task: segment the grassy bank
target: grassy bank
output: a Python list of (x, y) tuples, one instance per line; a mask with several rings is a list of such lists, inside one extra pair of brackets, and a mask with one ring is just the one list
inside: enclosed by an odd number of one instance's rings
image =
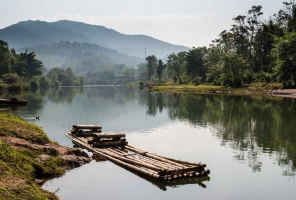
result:
[[(149, 85), (151, 91), (160, 92), (184, 93), (220, 93), (231, 94), (229, 93), (238, 94), (265, 94), (272, 90), (278, 89), (282, 89), (283, 87), (281, 83), (255, 83), (247, 85), (243, 85), (243, 86), (238, 88), (234, 88), (223, 86), (217, 86), (201, 84), (200, 85), (184, 84), (174, 84), (170, 82), (164, 83), (160, 85), (155, 82), (154, 82), (148, 81), (150, 82), (145, 82), (143, 83), (144, 89), (149, 89)], [(132, 84), (128, 84), (128, 86), (133, 87), (139, 87), (139, 83), (130, 83)]]
[(60, 146), (55, 142), (51, 141), (40, 127), (29, 123), (11, 114), (0, 113), (0, 199), (59, 199), (56, 195), (42, 189), (37, 183), (39, 179), (59, 177), (64, 174), (66, 170), (73, 167), (73, 163), (65, 157), (71, 155), (71, 151), (69, 148)]

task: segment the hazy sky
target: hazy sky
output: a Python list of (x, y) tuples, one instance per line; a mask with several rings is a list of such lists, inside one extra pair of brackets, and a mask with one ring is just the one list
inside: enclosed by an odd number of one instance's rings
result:
[(190, 47), (208, 45), (222, 30), (229, 29), (232, 22), (232, 18), (238, 15), (246, 14), (248, 9), (253, 5), (262, 5), (265, 19), (271, 15), (278, 12), (282, 5), (283, 0), (0, 0), (0, 29), (16, 23), (20, 21), (32, 20), (55, 21), (65, 19), (99, 25), (105, 26), (126, 34), (142, 34), (151, 36), (161, 40), (175, 44), (184, 45)]

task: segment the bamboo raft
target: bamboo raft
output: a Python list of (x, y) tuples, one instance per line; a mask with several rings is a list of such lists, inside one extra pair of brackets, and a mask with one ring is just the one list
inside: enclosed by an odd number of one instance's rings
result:
[(207, 166), (201, 163), (197, 163), (179, 160), (153, 154), (129, 145), (125, 137), (125, 133), (113, 133), (115, 132), (107, 133), (101, 131), (102, 127), (98, 125), (73, 125), (71, 132), (64, 134), (75, 144), (91, 152), (95, 155), (102, 157), (114, 163), (136, 172), (153, 178), (159, 180), (168, 181), (176, 179), (185, 178), (204, 177), (209, 175), (211, 170), (204, 168)]

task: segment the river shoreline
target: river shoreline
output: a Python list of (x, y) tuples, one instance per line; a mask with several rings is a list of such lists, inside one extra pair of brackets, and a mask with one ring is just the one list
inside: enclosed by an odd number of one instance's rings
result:
[(296, 89), (285, 89), (274, 87), (269, 85), (268, 87), (251, 87), (233, 88), (217, 86), (212, 86), (202, 85), (198, 86), (188, 85), (165, 85), (161, 86), (152, 86), (149, 88), (144, 88), (152, 92), (156, 92), (177, 93), (186, 93), (207, 94), (211, 94), (232, 95), (261, 95), (268, 96), (277, 97), (296, 98)]
[(0, 133), (0, 199), (59, 199), (56, 195), (41, 188), (42, 180), (56, 178), (64, 175), (67, 171), (81, 166), (90, 162), (91, 160), (87, 153), (79, 149), (66, 147), (62, 146), (55, 142), (51, 141), (40, 127), (29, 123), (11, 114), (0, 113), (0, 122), (1, 126)]

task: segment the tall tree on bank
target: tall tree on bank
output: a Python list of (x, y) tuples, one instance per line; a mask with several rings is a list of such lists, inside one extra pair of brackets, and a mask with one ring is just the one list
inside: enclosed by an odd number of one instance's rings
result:
[(195, 78), (196, 77), (201, 77), (202, 81), (205, 81), (206, 77), (206, 68), (204, 64), (204, 58), (207, 53), (207, 47), (199, 47), (197, 48), (193, 47), (193, 49), (189, 50), (189, 51), (186, 55), (187, 64), (186, 67), (186, 74), (190, 76), (191, 76), (191, 80)]
[(11, 60), (12, 59), (9, 49), (8, 45), (5, 41), (1, 40), (0, 41), (0, 78), (5, 74), (6, 74), (10, 72)]
[(155, 71), (157, 71), (157, 75), (160, 83), (161, 83), (161, 81), (163, 74), (164, 68), (165, 70), (165, 65), (164, 65), (162, 60), (158, 60), (157, 70)]
[(36, 59), (36, 54), (33, 52), (29, 53), (26, 51), (25, 53), (21, 53), (20, 56), (20, 60), (26, 62), (26, 65), (24, 67), (26, 71), (30, 77), (38, 75), (42, 75), (42, 70), (43, 66), (42, 62)]
[(296, 38), (296, 32), (291, 32), (293, 33), (286, 33), (285, 36), (281, 37), (282, 38), (277, 38), (276, 42), (275, 47), (273, 50), (273, 53), (276, 61), (275, 62), (275, 66), (274, 70), (278, 78), (278, 80), (282, 82), (284, 86), (288, 86), (287, 85), (291, 86), (293, 81), (294, 82), (294, 86), (296, 86)]
[(157, 66), (157, 59), (153, 54), (152, 56), (148, 56), (146, 59), (147, 63), (147, 66), (146, 64), (148, 71), (148, 76), (150, 80), (153, 80), (153, 75), (154, 77), (155, 70)]
[(148, 74), (148, 70), (146, 65), (143, 63), (141, 63), (137, 66), (138, 70), (139, 80), (144, 81), (149, 80)]
[(181, 78), (181, 75), (184, 71), (186, 59), (186, 52), (180, 52), (177, 54), (173, 53), (169, 55), (168, 54), (167, 66), (169, 69), (169, 70), (173, 72), (175, 78), (178, 79), (179, 83), (180, 84), (184, 83), (183, 82)]

